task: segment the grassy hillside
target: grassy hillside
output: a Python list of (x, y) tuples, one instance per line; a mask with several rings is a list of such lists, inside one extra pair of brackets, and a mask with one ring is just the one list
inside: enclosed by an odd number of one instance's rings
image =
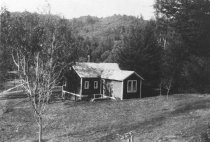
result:
[[(46, 114), (44, 117), (44, 137), (46, 141), (69, 141), (73, 142), (82, 141), (86, 142), (88, 141), (92, 142), (97, 141), (124, 141), (122, 140), (126, 133), (132, 132), (135, 141), (149, 141), (153, 142), (158, 140), (165, 141), (174, 139), (180, 141), (198, 141), (202, 138), (203, 140), (207, 138), (206, 134), (208, 125), (210, 122), (210, 97), (206, 96), (194, 95), (177, 95), (171, 96), (167, 101), (165, 97), (157, 97), (144, 99), (119, 101), (101, 102), (89, 103), (91, 102), (55, 102), (46, 107)], [(1, 108), (7, 108), (6, 111), (2, 111), (0, 122), (0, 139), (4, 141), (27, 141), (36, 140), (38, 131), (36, 123), (34, 119), (32, 110), (27, 100), (23, 99), (0, 100)]]

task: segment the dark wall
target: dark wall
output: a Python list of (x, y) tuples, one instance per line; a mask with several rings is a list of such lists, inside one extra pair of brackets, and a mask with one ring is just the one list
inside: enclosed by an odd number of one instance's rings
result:
[[(100, 78), (83, 78), (82, 81), (82, 94), (84, 95), (88, 95), (99, 94), (100, 92)], [(85, 87), (85, 81), (89, 81), (89, 89), (84, 89)], [(98, 88), (96, 89), (94, 89), (94, 81), (98, 81)]]
[(70, 70), (65, 73), (65, 77), (64, 78), (65, 82), (64, 83), (66, 82), (66, 87), (64, 87), (64, 91), (65, 90), (69, 92), (77, 93), (78, 95), (80, 92), (80, 78), (74, 70), (72, 70), (74, 69)]
[[(129, 99), (136, 98), (140, 98), (140, 78), (135, 74), (132, 75), (126, 79), (124, 80), (123, 85), (124, 86), (123, 89), (123, 99)], [(128, 80), (137, 80), (137, 92), (133, 93), (128, 93), (127, 90), (127, 84)]]

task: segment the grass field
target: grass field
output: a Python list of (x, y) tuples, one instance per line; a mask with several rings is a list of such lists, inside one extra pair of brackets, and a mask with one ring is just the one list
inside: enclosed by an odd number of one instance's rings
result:
[[(118, 101), (86, 102), (73, 102), (69, 101), (63, 102), (55, 102), (48, 105), (46, 109), (46, 113), (44, 117), (44, 141), (53, 142), (67, 141), (72, 142), (84, 141), (85, 142), (107, 142), (114, 142), (127, 141), (122, 139), (122, 138), (126, 133), (131, 132), (135, 142), (139, 142), (172, 141), (172, 140), (181, 142), (188, 141), (194, 142), (205, 141), (208, 124), (210, 121), (210, 96), (206, 95), (186, 94), (170, 96), (168, 100), (163, 96), (142, 99)], [(18, 98), (13, 97), (7, 98), (3, 97), (0, 101), (0, 140), (2, 141), (27, 142), (36, 141), (38, 136), (38, 129), (34, 118), (33, 113), (28, 101), (24, 97)]]

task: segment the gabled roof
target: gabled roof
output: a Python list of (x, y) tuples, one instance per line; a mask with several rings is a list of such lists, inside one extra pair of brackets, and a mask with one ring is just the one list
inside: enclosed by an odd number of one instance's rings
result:
[(76, 63), (73, 67), (73, 68), (79, 76), (81, 78), (96, 78), (100, 77), (104, 79), (108, 79), (113, 80), (122, 81), (134, 73), (143, 80), (143, 78), (133, 71), (122, 70), (120, 69), (118, 64), (116, 63), (95, 63), (83, 62), (79, 62), (81, 63)]
[(77, 67), (79, 65), (80, 66), (92, 68), (99, 70), (120, 70), (119, 65), (120, 64), (114, 63), (99, 63), (85, 62), (77, 62), (76, 65)]
[(140, 78), (143, 80), (144, 80), (143, 78), (134, 71), (122, 70), (113, 70), (115, 71), (108, 72), (106, 71), (102, 73), (101, 78), (106, 79), (113, 80), (122, 81), (124, 80), (133, 74), (135, 74)]
[(80, 78), (96, 78), (101, 76), (101, 71), (100, 70), (96, 70), (93, 68), (87, 66), (79, 65), (74, 65), (73, 68), (76, 72)]
[(76, 72), (79, 76), (79, 77), (84, 78), (93, 78), (100, 77), (103, 71), (120, 70), (119, 65), (116, 63), (97, 63), (81, 62), (77, 63), (79, 62), (77, 62), (73, 67)]

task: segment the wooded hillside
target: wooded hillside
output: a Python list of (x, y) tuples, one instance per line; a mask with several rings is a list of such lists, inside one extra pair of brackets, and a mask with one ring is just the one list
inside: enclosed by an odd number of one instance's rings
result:
[[(110, 17), (102, 18), (87, 16), (71, 19), (67, 19), (54, 15), (44, 15), (26, 12), (20, 13), (11, 13), (5, 9), (1, 11), (1, 21), (0, 68), (0, 76), (2, 81), (8, 78), (7, 72), (14, 69), (11, 54), (17, 46), (24, 47), (29, 53), (41, 45), (45, 45), (45, 39), (36, 39), (42, 30), (49, 29), (58, 29), (57, 42), (59, 49), (56, 55), (59, 59), (58, 62), (67, 63), (71, 63), (75, 61), (86, 61), (89, 54), (92, 62), (115, 62), (119, 63), (122, 69), (133, 70), (145, 78), (143, 91), (145, 95), (152, 94), (156, 89), (156, 94), (166, 93), (161, 90), (170, 93), (170, 89), (174, 92), (194, 92), (209, 93), (210, 77), (210, 31), (209, 27), (210, 23), (210, 2), (205, 0), (170, 1), (164, 0), (156, 0), (154, 6), (156, 10), (156, 19), (147, 21), (141, 17), (137, 17), (122, 15), (114, 15)], [(31, 35), (31, 39), (27, 39), (26, 35)], [(40, 42), (39, 46), (34, 40)], [(31, 43), (26, 42), (31, 40)], [(41, 30), (36, 30), (40, 28)]]

